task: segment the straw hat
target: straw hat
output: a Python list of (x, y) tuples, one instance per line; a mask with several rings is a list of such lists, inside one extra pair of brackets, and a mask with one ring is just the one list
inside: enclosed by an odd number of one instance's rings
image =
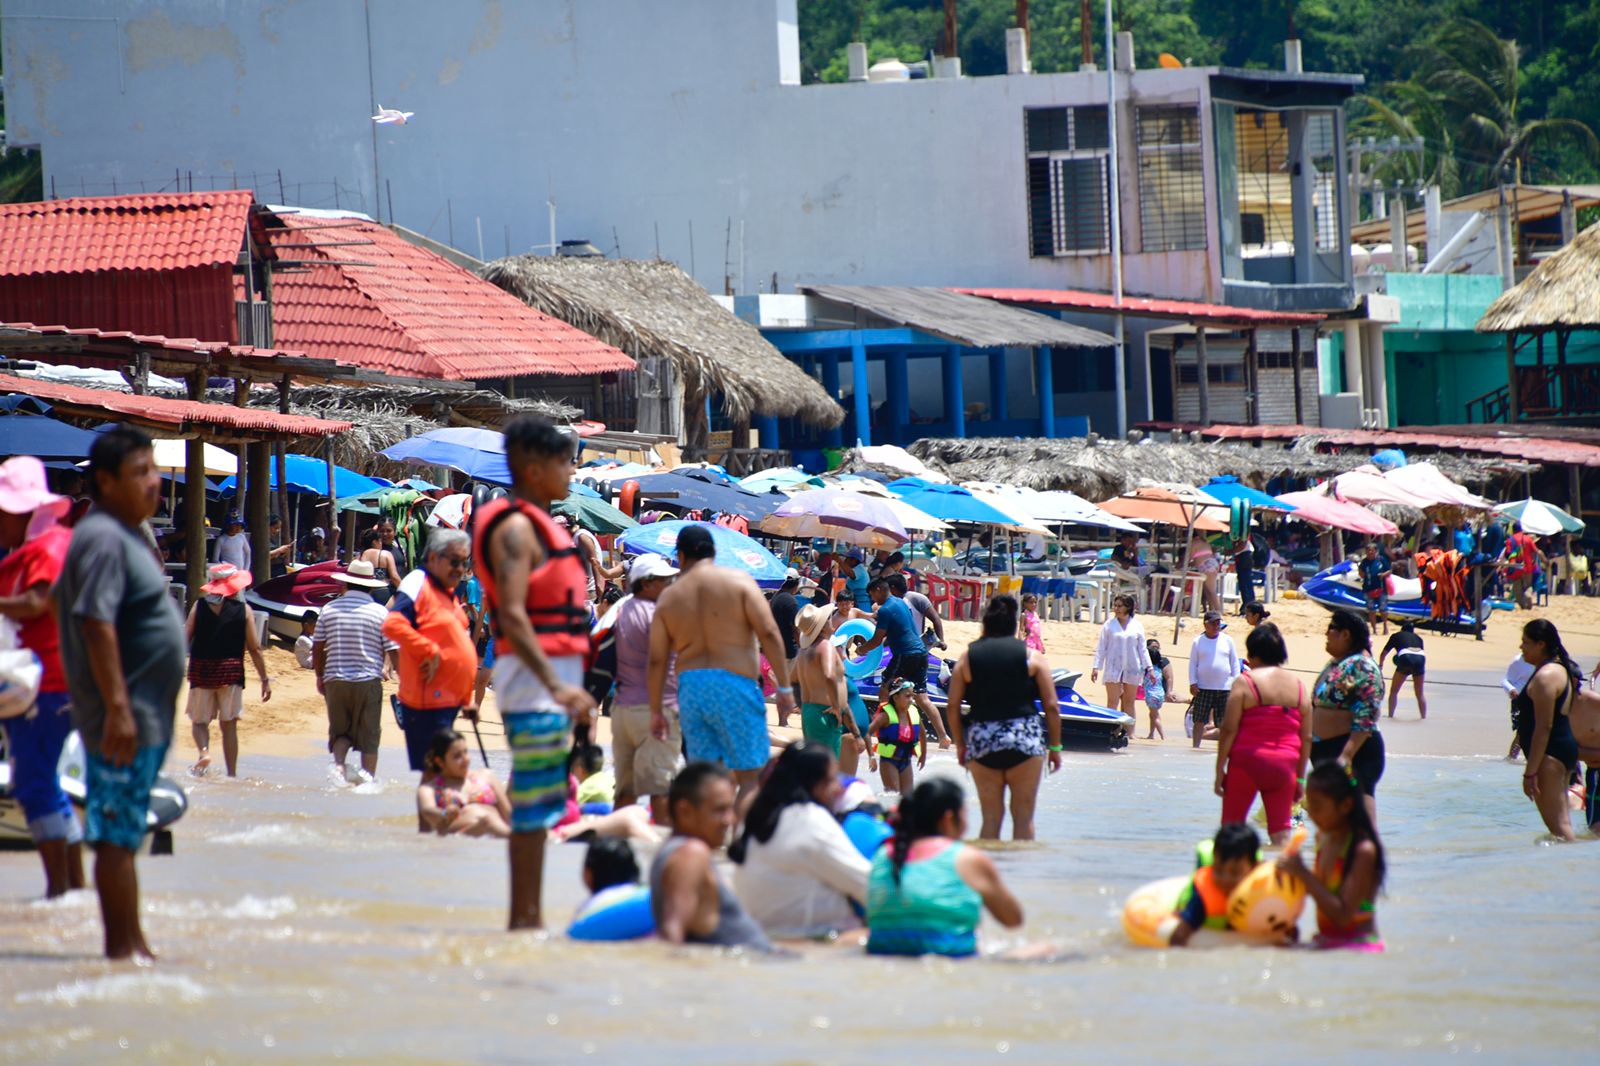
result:
[(229, 599), (252, 585), (253, 576), (250, 572), (240, 570), (231, 563), (219, 563), (208, 566), (207, 575), (208, 581), (199, 590), (206, 595), (219, 595)]
[(837, 610), (836, 606), (831, 603), (823, 606), (812, 604), (808, 605), (801, 610), (797, 618), (798, 643), (801, 648), (807, 648), (816, 642)]
[(375, 577), (375, 570), (373, 564), (367, 561), (358, 559), (349, 564), (346, 571), (333, 573), (332, 578), (350, 585), (372, 588), (386, 588), (389, 582)]

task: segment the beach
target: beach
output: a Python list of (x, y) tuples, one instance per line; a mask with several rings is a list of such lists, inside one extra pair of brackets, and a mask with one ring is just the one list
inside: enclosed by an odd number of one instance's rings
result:
[[(1178, 1057), (1255, 1062), (1267, 1052), (1319, 1063), (1365, 1053), (1413, 1063), (1472, 1053), (1491, 1061), (1520, 1061), (1592, 1047), (1600, 1029), (1582, 978), (1561, 976), (1598, 946), (1592, 845), (1553, 846), (1504, 755), (1510, 736), (1501, 676), (1525, 619), (1550, 616), (1587, 669), (1600, 651), (1594, 601), (1557, 597), (1547, 609), (1495, 614), (1485, 641), (1427, 635), (1430, 717), (1419, 723), (1408, 691), (1382, 726), (1391, 761), (1378, 793), (1391, 877), (1377, 910), (1389, 951), (1380, 957), (1249, 948), (1159, 953), (1132, 948), (1119, 927), (1120, 904), (1136, 886), (1187, 869), (1195, 843), (1215, 829), (1214, 744), (1195, 752), (1183, 736), (1181, 704), (1165, 708), (1166, 742), (1137, 739), (1120, 753), (1073, 752), (1042, 788), (1036, 844), (993, 846), (996, 862), (1028, 913), (1020, 937), (984, 925), (986, 950), (1045, 939), (1060, 949), (1053, 963), (869, 959), (853, 947), (805, 947), (794, 960), (759, 959), (645, 943), (582, 946), (558, 934), (580, 898), (581, 846), (552, 848), (544, 889), (551, 936), (505, 934), (505, 846), (491, 841), (418, 837), (399, 735), (387, 718), (378, 783), (354, 790), (327, 784), (321, 700), (286, 648), (268, 651), (276, 695), (264, 708), (248, 687), (239, 780), (185, 775), (193, 753), (183, 717), (166, 772), (189, 786), (191, 810), (175, 829), (175, 855), (140, 862), (146, 929), (162, 960), (149, 970), (103, 962), (93, 893), (40, 903), (37, 860), (25, 851), (0, 854), (0, 1060), (29, 1061), (131, 1060), (167, 1062), (410, 1061), (863, 1062), (903, 1056), (927, 1063), (1075, 1058), (1108, 1063)], [(1271, 605), (1290, 642), (1290, 664), (1310, 682), (1321, 665), (1327, 611), (1303, 600)], [(1087, 682), (1096, 625), (1046, 623), (1052, 663), (1084, 671), (1079, 690), (1098, 702), (1104, 690)], [(1144, 619), (1162, 641), (1183, 689), (1194, 619), (1174, 649), (1171, 617)], [(483, 732), (496, 771), (508, 768), (491, 699)], [(949, 624), (953, 655), (977, 626)]]

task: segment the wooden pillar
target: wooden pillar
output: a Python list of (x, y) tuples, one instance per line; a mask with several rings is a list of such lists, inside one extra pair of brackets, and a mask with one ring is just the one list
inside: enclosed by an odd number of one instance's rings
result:
[[(340, 532), (339, 525), (335, 479), (335, 438), (331, 435), (325, 438), (324, 455), (327, 472), (327, 493), (329, 501), (329, 525), (324, 543), (328, 559), (334, 557)], [(354, 558), (354, 531), (355, 523), (351, 521), (347, 541), (347, 558)]]
[(1301, 368), (1302, 356), (1300, 331), (1298, 327), (1291, 327), (1291, 347), (1293, 370), (1293, 392), (1296, 425), (1305, 425), (1301, 380)]
[[(203, 444), (199, 439), (190, 438), (185, 443), (185, 525), (187, 549), (186, 583), (189, 603), (193, 603), (198, 598), (200, 585), (204, 584), (207, 559), (204, 462)], [(203, 370), (190, 375), (188, 382), (188, 397), (192, 400), (203, 400), (206, 376)]]
[(1202, 427), (1210, 425), (1208, 353), (1206, 334), (1203, 327), (1197, 327), (1196, 332), (1197, 377), (1198, 393), (1198, 421)]
[(957, 0), (944, 0), (944, 48), (943, 55), (947, 57), (959, 57), (958, 40), (958, 23)]
[[(298, 536), (298, 521), (291, 522), (290, 500), (287, 486), (286, 443), (280, 440), (273, 445), (277, 485), (277, 511), (284, 523), (285, 535), (291, 538), (291, 544)], [(281, 414), (290, 414), (291, 377), (285, 373), (278, 381), (278, 409)], [(296, 552), (291, 549), (290, 562), (294, 561)]]
[(1506, 349), (1508, 380), (1508, 412), (1507, 421), (1514, 424), (1521, 420), (1521, 402), (1519, 382), (1517, 377), (1515, 332), (1506, 334)]
[(246, 446), (248, 473), (248, 489), (245, 498), (245, 513), (252, 554), (252, 573), (254, 582), (258, 587), (270, 578), (270, 539), (268, 525), (270, 506), (269, 477), (270, 445), (264, 441), (255, 441)]
[(1581, 481), (1582, 469), (1578, 464), (1574, 463), (1568, 465), (1568, 472), (1569, 512), (1575, 517), (1581, 520), (1583, 516), (1582, 490)]
[(130, 386), (133, 394), (142, 396), (148, 394), (150, 367), (151, 360), (149, 352), (141, 350), (136, 354), (133, 374), (130, 380)]
[(1244, 378), (1246, 389), (1246, 397), (1248, 425), (1260, 425), (1260, 394), (1258, 366), (1258, 331), (1253, 328), (1248, 333), (1245, 357)]

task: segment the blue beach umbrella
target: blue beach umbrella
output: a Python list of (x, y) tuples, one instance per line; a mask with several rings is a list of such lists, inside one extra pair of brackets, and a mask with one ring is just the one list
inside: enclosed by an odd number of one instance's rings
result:
[[(286, 456), (287, 488), (290, 492), (325, 496), (328, 489), (328, 467), (324, 460), (304, 455), (290, 454)], [(390, 487), (386, 482), (368, 477), (336, 465), (334, 469), (334, 495), (339, 498), (362, 495)], [(236, 492), (237, 477), (228, 477), (219, 484), (220, 495), (227, 496)], [(270, 473), (270, 489), (278, 488), (278, 469), (276, 461), (268, 464)]]
[(1252, 509), (1291, 512), (1296, 509), (1294, 505), (1285, 502), (1271, 495), (1243, 484), (1234, 476), (1218, 476), (1200, 488), (1223, 503), (1231, 504), (1237, 500), (1244, 500)]
[(709, 523), (694, 523), (683, 521), (662, 521), (638, 526), (623, 533), (617, 542), (627, 554), (659, 554), (675, 560), (678, 535), (688, 525), (703, 525), (710, 531), (715, 544), (717, 565), (738, 569), (750, 574), (761, 586), (774, 588), (782, 585), (787, 573), (787, 565), (758, 542), (748, 536), (726, 527)]
[(505, 454), (503, 434), (498, 431), (466, 427), (446, 427), (405, 440), (383, 450), (380, 454), (386, 458), (416, 466), (442, 466), (474, 479), (509, 486), (511, 479)]
[(944, 521), (989, 525), (1012, 526), (1018, 521), (1013, 517), (978, 499), (968, 490), (957, 485), (933, 483), (917, 478), (903, 478), (889, 483), (887, 487), (898, 495), (908, 504)]
[(0, 418), (0, 456), (29, 455), (42, 459), (81, 459), (87, 456), (90, 447), (97, 438), (97, 434), (42, 415), (14, 414)]
[(735, 514), (754, 522), (766, 516), (788, 499), (781, 493), (755, 493), (701, 470), (648, 475), (636, 478), (640, 499), (677, 509), (696, 509)]

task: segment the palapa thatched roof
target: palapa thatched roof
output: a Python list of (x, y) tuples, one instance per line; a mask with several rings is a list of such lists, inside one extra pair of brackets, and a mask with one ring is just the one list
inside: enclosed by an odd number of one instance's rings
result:
[(845, 413), (820, 385), (763, 338), (757, 329), (720, 306), (707, 291), (673, 263), (657, 261), (520, 255), (486, 264), (481, 275), (532, 305), (638, 358), (655, 355), (668, 357), (684, 381), (686, 395), (720, 392), (730, 417), (744, 421), (757, 414), (796, 418), (829, 428), (841, 423)]
[(1476, 331), (1487, 333), (1536, 332), (1555, 329), (1600, 329), (1600, 225), (1591, 225), (1566, 246), (1548, 257), (1523, 281), (1500, 295), (1488, 308), (1477, 324)]
[[(984, 438), (964, 439), (926, 439), (907, 448), (913, 455), (959, 482), (979, 480), (1006, 483), (1039, 490), (1068, 489), (1091, 501), (1102, 501), (1145, 484), (1176, 483), (1199, 486), (1216, 476), (1231, 475), (1258, 489), (1280, 475), (1323, 479), (1370, 462), (1370, 455), (1353, 453), (1337, 454), (1316, 451), (1314, 438), (1304, 438), (1292, 448), (1245, 446), (1198, 442), (1185, 443), (1100, 441), (1091, 445), (1085, 438), (1045, 439)], [(1499, 470), (1458, 457), (1431, 456), (1451, 478), (1480, 484), (1499, 476)]]

